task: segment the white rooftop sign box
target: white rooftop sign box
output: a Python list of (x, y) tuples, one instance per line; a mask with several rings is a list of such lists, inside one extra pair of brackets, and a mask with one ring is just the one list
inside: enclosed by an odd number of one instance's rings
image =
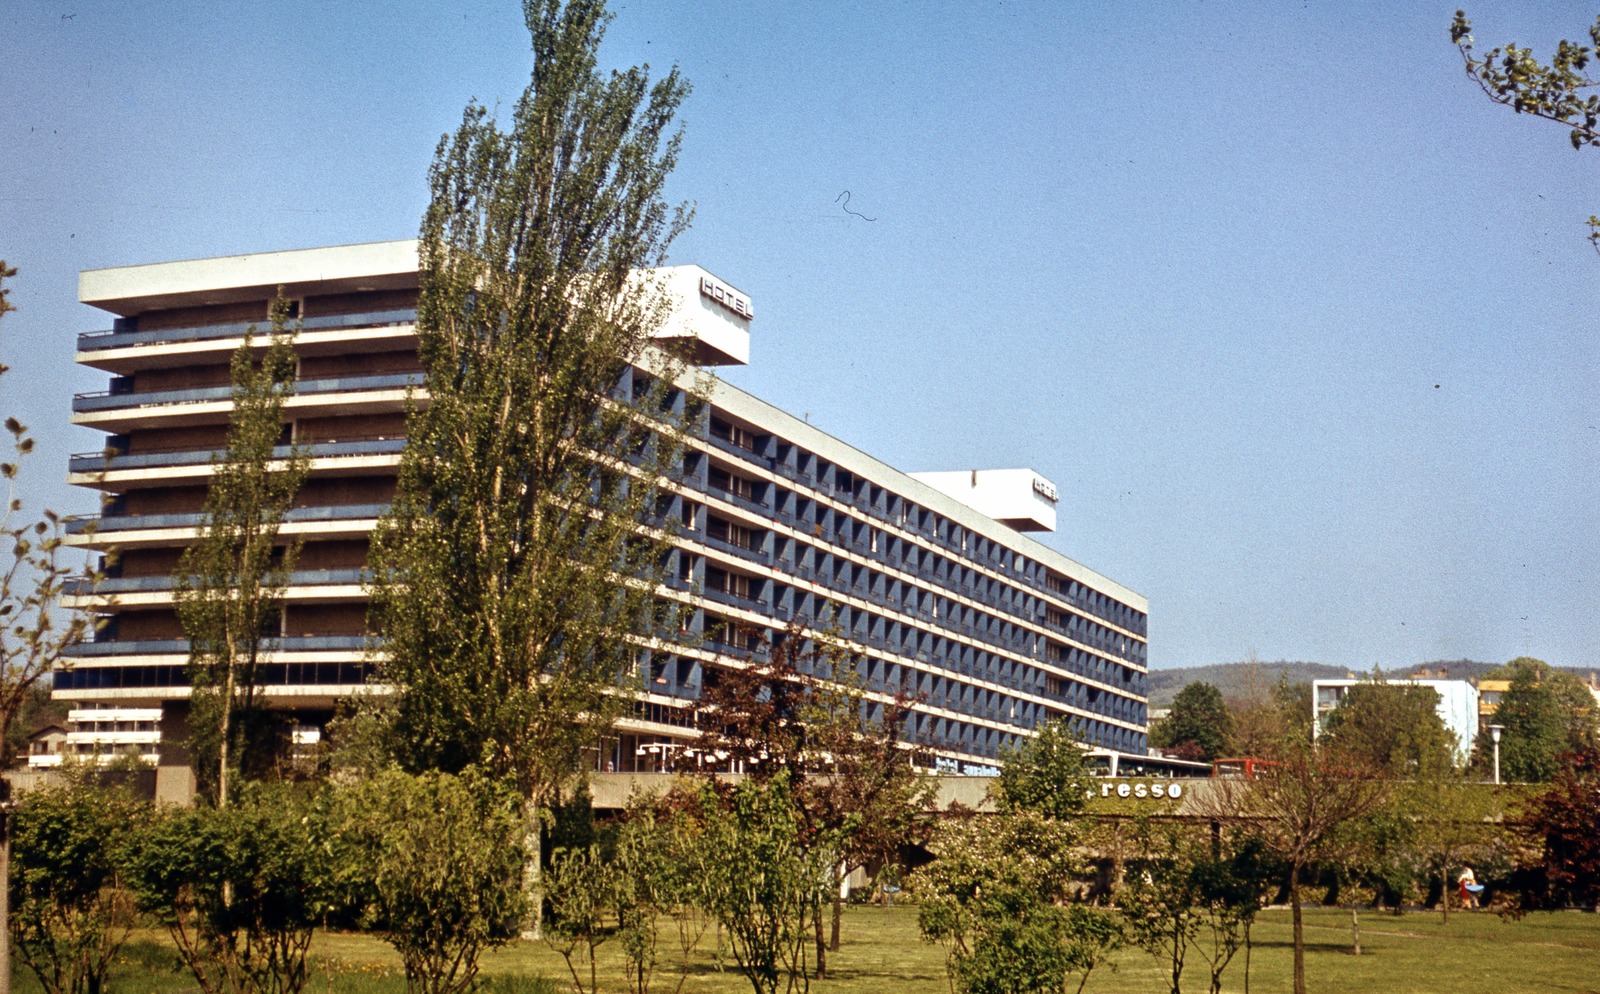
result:
[(654, 269), (648, 273), (668, 299), (668, 316), (654, 337), (664, 341), (682, 343), (693, 342), (694, 348), (686, 357), (697, 365), (746, 365), (749, 360), (749, 338), (753, 311), (749, 295), (735, 289), (695, 264)]
[(969, 507), (1018, 531), (1055, 531), (1058, 491), (1053, 483), (1032, 469), (1009, 469), (911, 473), (911, 477), (934, 488)]

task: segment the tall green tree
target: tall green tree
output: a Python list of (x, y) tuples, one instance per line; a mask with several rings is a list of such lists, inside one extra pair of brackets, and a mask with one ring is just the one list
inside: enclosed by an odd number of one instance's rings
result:
[(1349, 687), (1339, 705), (1325, 717), (1322, 732), (1329, 746), (1344, 755), (1353, 757), (1360, 765), (1399, 778), (1439, 775), (1453, 767), (1457, 738), (1444, 724), (1437, 711), (1439, 693), (1430, 687), (1400, 683), (1387, 683), (1376, 677), (1373, 681)]
[(1106, 912), (1082, 906), (1065, 909), (1070, 887), (1081, 871), (1087, 824), (1085, 816), (1092, 779), (1084, 765), (1084, 751), (1065, 720), (1043, 725), (1038, 734), (1002, 756), (1002, 772), (990, 789), (999, 812), (994, 818), (967, 818), (942, 824), (928, 845), (937, 858), (911, 878), (919, 903), (918, 921), (924, 940), (944, 945), (952, 988), (964, 992), (1040, 992), (1069, 990), (1071, 977), (1079, 978), (1078, 991), (1123, 941), (1122, 929)]
[[(1499, 748), (1502, 777), (1513, 782), (1542, 783), (1550, 781), (1562, 767), (1562, 754), (1595, 746), (1597, 716), (1592, 695), (1575, 675), (1552, 668), (1542, 660), (1522, 656), (1485, 675), (1484, 679), (1509, 679), (1509, 686), (1494, 713), (1493, 723), (1504, 727)], [(1486, 771), (1493, 763), (1494, 747), (1488, 727), (1483, 728), (1475, 741), (1474, 765)]]
[[(85, 610), (63, 608), (60, 602), (73, 568), (65, 561), (61, 519), (49, 508), (35, 514), (27, 509), (18, 491), (22, 461), (33, 452), (34, 442), (25, 424), (8, 415), (3, 424), (11, 439), (12, 453), (0, 466), (7, 490), (4, 509), (0, 514), (0, 538), (8, 551), (0, 563), (0, 769), (8, 768), (16, 761), (16, 726), (41, 680), (64, 662), (66, 648), (91, 634), (97, 624)], [(10, 994), (11, 963), (9, 915), (10, 843), (9, 815), (2, 804), (9, 799), (9, 782), (0, 780), (0, 994)], [(4, 282), (18, 272), (0, 259), (0, 318), (14, 309)], [(87, 581), (98, 579), (98, 570), (90, 569)], [(0, 377), (9, 369), (0, 363)]]
[[(421, 227), (417, 329), (427, 393), (413, 404), (394, 503), (374, 534), (372, 600), (382, 644), (381, 680), (395, 689), (392, 747), (404, 769), (458, 771), (475, 764), (515, 782), (532, 811), (547, 809), (627, 703), (616, 691), (637, 669), (641, 642), (656, 632), (655, 581), (667, 552), (666, 535), (646, 525), (659, 509), (660, 483), (679, 463), (678, 434), (688, 403), (674, 383), (682, 365), (648, 347), (664, 315), (664, 298), (642, 269), (659, 265), (689, 216), (663, 199), (681, 140), (672, 121), (689, 88), (675, 69), (652, 82), (647, 66), (603, 73), (597, 54), (609, 19), (602, 0), (524, 0), (532, 47), (533, 75), (504, 130), (482, 105), (470, 104), (457, 131), (440, 140), (429, 175), (431, 200)], [(529, 887), (537, 883), (538, 859), (530, 862)]]
[(1001, 769), (991, 788), (996, 804), (1003, 812), (1032, 811), (1061, 822), (1071, 822), (1083, 816), (1096, 783), (1084, 760), (1085, 750), (1066, 719), (1057, 719), (1040, 727), (1036, 735), (1001, 753)]
[(1232, 730), (1231, 716), (1220, 691), (1212, 684), (1196, 681), (1185, 686), (1176, 694), (1169, 716), (1151, 729), (1152, 744), (1159, 747), (1184, 749), (1199, 760), (1211, 761), (1224, 755)]
[(221, 809), (229, 804), (238, 777), (246, 768), (246, 743), (263, 725), (257, 679), (268, 642), (279, 634), (284, 593), (300, 544), (282, 538), (281, 527), (305, 478), (310, 460), (303, 450), (277, 451), (284, 434), (283, 408), (295, 385), (294, 326), (289, 323), (290, 304), (280, 294), (270, 307), (271, 331), (264, 353), (259, 350), (250, 329), (231, 359), (232, 399), (226, 449), (214, 460), (198, 538), (182, 552), (175, 575), (177, 614), (191, 646), (188, 669), (191, 685), (191, 760), (200, 794)]
[[(1600, 95), (1594, 92), (1600, 80), (1588, 74), (1589, 65), (1600, 45), (1600, 17), (1589, 30), (1590, 45), (1561, 39), (1549, 64), (1540, 63), (1530, 49), (1509, 43), (1480, 57), (1474, 53), (1473, 27), (1463, 11), (1457, 10), (1449, 34), (1461, 54), (1465, 71), (1491, 100), (1519, 112), (1566, 127), (1571, 145), (1576, 150), (1600, 145)], [(1600, 217), (1589, 217), (1590, 242), (1600, 252)]]

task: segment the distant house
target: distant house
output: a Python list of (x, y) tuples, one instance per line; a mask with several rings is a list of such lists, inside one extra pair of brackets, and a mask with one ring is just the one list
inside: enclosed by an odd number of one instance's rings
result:
[(46, 768), (59, 766), (62, 760), (62, 752), (68, 738), (68, 730), (63, 724), (49, 723), (29, 734), (27, 765), (31, 768)]

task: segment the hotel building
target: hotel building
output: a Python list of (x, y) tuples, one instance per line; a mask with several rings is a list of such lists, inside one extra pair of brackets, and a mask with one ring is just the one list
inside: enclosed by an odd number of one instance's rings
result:
[[(903, 691), (918, 701), (903, 732), (924, 766), (954, 772), (987, 773), (1001, 750), (1052, 717), (1074, 718), (1086, 742), (1106, 753), (1142, 758), (1146, 751), (1146, 599), (1028, 537), (1055, 527), (1057, 489), (1030, 469), (906, 474), (727, 383), (708, 377), (710, 388), (670, 511), (680, 523), (667, 595), (693, 607), (684, 644), (641, 657), (644, 691), (600, 761), (615, 770), (651, 769), (693, 742), (694, 702), (708, 670), (762, 661), (768, 636), (798, 620), (844, 640), (877, 707)], [(252, 324), (264, 346), (268, 302), (282, 286), (300, 320), (296, 392), (285, 402), (284, 452), (297, 445), (310, 454), (310, 475), (282, 531), (304, 541), (262, 680), (269, 703), (294, 712), (304, 738), (331, 716), (337, 699), (364, 692), (370, 669), (364, 568), (369, 534), (394, 493), (408, 390), (425, 403), (414, 328), (417, 276), (415, 242), (405, 241), (106, 269), (81, 274), (80, 300), (114, 315), (113, 328), (79, 335), (77, 361), (110, 374), (106, 389), (74, 398), (73, 423), (106, 433), (106, 450), (72, 457), (70, 482), (101, 491), (108, 501), (91, 530), (87, 518), (71, 522), (72, 541), (94, 550), (121, 550), (99, 590), (76, 589), (76, 599), (105, 613), (107, 623), (55, 678), (55, 696), (83, 706), (162, 708), (160, 762), (184, 765), (187, 647), (174, 610), (172, 576), (181, 551), (197, 534), (212, 461), (224, 445), (230, 404), (229, 359)], [(659, 336), (706, 370), (748, 361), (751, 299), (695, 266), (657, 271), (675, 306)]]

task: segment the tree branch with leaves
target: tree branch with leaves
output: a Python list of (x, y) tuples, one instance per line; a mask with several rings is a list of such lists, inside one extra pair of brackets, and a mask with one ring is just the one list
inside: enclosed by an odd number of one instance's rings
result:
[[(1511, 43), (1480, 56), (1475, 55), (1471, 24), (1463, 11), (1457, 10), (1449, 34), (1461, 55), (1466, 73), (1492, 101), (1512, 108), (1516, 113), (1526, 114), (1567, 127), (1572, 148), (1580, 150), (1587, 146), (1600, 146), (1600, 94), (1589, 92), (1600, 86), (1600, 81), (1586, 73), (1600, 43), (1600, 17), (1589, 30), (1590, 45), (1561, 39), (1548, 66), (1534, 57), (1531, 49)], [(1589, 217), (1590, 242), (1600, 253), (1600, 217)]]

